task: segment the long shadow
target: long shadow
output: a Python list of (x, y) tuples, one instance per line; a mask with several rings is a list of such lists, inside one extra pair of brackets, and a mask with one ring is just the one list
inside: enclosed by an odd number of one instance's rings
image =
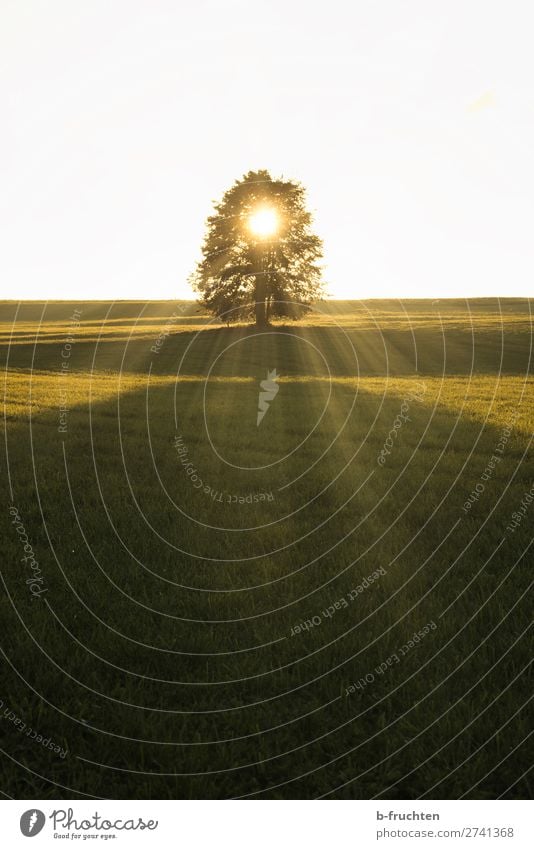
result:
[[(233, 364), (235, 376), (257, 370), (257, 381), (215, 381), (206, 397), (200, 382), (157, 385), (88, 407), (71, 405), (60, 433), (57, 410), (35, 414), (33, 421), (8, 423), (7, 446), (12, 498), (38, 561), (46, 592), (33, 597), (24, 576), (29, 572), (11, 516), (4, 511), (5, 532), (3, 652), (27, 684), (7, 664), (6, 685), (10, 708), (29, 725), (69, 750), (65, 759), (25, 738), (13, 724), (2, 723), (6, 751), (16, 760), (3, 762), (3, 788), (14, 797), (28, 790), (67, 799), (79, 793), (132, 798), (215, 798), (255, 793), (274, 798), (312, 798), (342, 784), (336, 798), (419, 798), (495, 797), (513, 785), (512, 797), (526, 797), (527, 752), (517, 746), (526, 735), (527, 680), (519, 674), (529, 661), (527, 586), (528, 515), (511, 531), (512, 518), (530, 486), (527, 437), (515, 428), (503, 447), (502, 461), (489, 465), (503, 439), (503, 430), (399, 393), (380, 395), (335, 384), (326, 413), (312, 432), (328, 397), (324, 380), (283, 383), (259, 428), (256, 422), (258, 384), (270, 350)], [(286, 361), (296, 375), (312, 371), (317, 362), (297, 349)], [(244, 331), (210, 332), (208, 345), (221, 336), (220, 350)], [(232, 370), (221, 364), (220, 377)]]

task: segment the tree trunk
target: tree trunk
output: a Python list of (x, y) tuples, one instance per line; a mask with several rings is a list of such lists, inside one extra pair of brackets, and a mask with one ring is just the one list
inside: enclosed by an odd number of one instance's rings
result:
[(255, 320), (257, 328), (263, 328), (267, 325), (266, 304), (266, 283), (264, 274), (261, 274), (256, 277), (255, 296)]
[(256, 275), (255, 282), (255, 318), (256, 328), (262, 328), (266, 327), (268, 323), (267, 310), (267, 276), (268, 254), (264, 247), (259, 252), (257, 264), (260, 272)]

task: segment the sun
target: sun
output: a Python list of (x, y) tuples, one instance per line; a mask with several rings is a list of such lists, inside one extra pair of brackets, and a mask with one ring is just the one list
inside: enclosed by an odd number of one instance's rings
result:
[(275, 210), (271, 207), (261, 207), (255, 211), (249, 216), (248, 225), (252, 233), (259, 237), (263, 238), (272, 235), (277, 231), (279, 224), (278, 216)]

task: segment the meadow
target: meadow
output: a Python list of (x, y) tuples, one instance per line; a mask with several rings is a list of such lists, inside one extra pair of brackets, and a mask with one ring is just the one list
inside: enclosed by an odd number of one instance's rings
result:
[[(531, 798), (532, 599), (532, 522), (534, 515), (532, 317), (528, 299), (321, 301), (304, 319), (259, 332), (247, 325), (221, 326), (192, 302), (4, 302), (0, 304), (0, 355), (4, 376), (2, 554), (2, 683), (0, 691), (0, 790), (12, 798)], [(278, 388), (258, 426), (257, 415), (261, 383), (275, 369)]]

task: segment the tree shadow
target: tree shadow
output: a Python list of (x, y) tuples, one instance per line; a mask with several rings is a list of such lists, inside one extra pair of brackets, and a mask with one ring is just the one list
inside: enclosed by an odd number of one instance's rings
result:
[[(529, 623), (525, 548), (529, 545), (527, 519), (512, 531), (507, 528), (530, 483), (526, 454), (529, 439), (516, 428), (507, 439), (500, 462), (488, 467), (504, 437), (502, 428), (391, 389), (386, 396), (344, 384), (317, 379), (284, 383), (259, 428), (256, 423), (258, 380), (270, 352), (264, 349), (220, 370), (205, 397), (203, 381), (157, 383), (93, 405), (69, 405), (64, 432), (58, 431), (58, 409), (35, 413), (33, 420), (7, 423), (8, 470), (14, 498), (44, 575), (47, 593), (33, 600), (21, 573), (20, 544), (8, 517), (5, 538), (5, 653), (40, 695), (75, 720), (66, 718), (34, 695), (13, 675), (10, 680), (11, 707), (27, 722), (69, 745), (69, 758), (62, 762), (5, 726), (6, 748), (37, 772), (78, 791), (99, 795), (104, 773), (107, 795), (129, 798), (218, 798), (257, 790), (277, 798), (316, 797), (346, 779), (350, 784), (338, 797), (365, 798), (387, 791), (392, 797), (417, 798), (432, 786), (431, 798), (495, 797), (526, 771), (526, 753), (519, 750), (495, 772), (494, 766), (523, 739), (521, 706), (527, 699), (526, 680), (516, 676), (531, 656), (523, 634)], [(229, 341), (243, 343), (242, 329), (208, 332), (203, 351), (220, 352)], [(15, 796), (28, 775), (10, 761), (5, 772), (5, 790)], [(310, 359), (294, 352), (287, 359), (296, 378), (310, 370)], [(437, 626), (402, 656), (399, 650), (430, 621)], [(349, 696), (345, 690), (367, 675), (373, 679)], [(51, 790), (46, 780), (31, 779), (44, 798)], [(271, 792), (267, 789), (303, 774), (308, 776)], [(217, 770), (244, 765), (226, 774), (223, 791)], [(528, 790), (520, 781), (513, 790), (518, 798)], [(157, 745), (140, 740), (194, 745)]]

